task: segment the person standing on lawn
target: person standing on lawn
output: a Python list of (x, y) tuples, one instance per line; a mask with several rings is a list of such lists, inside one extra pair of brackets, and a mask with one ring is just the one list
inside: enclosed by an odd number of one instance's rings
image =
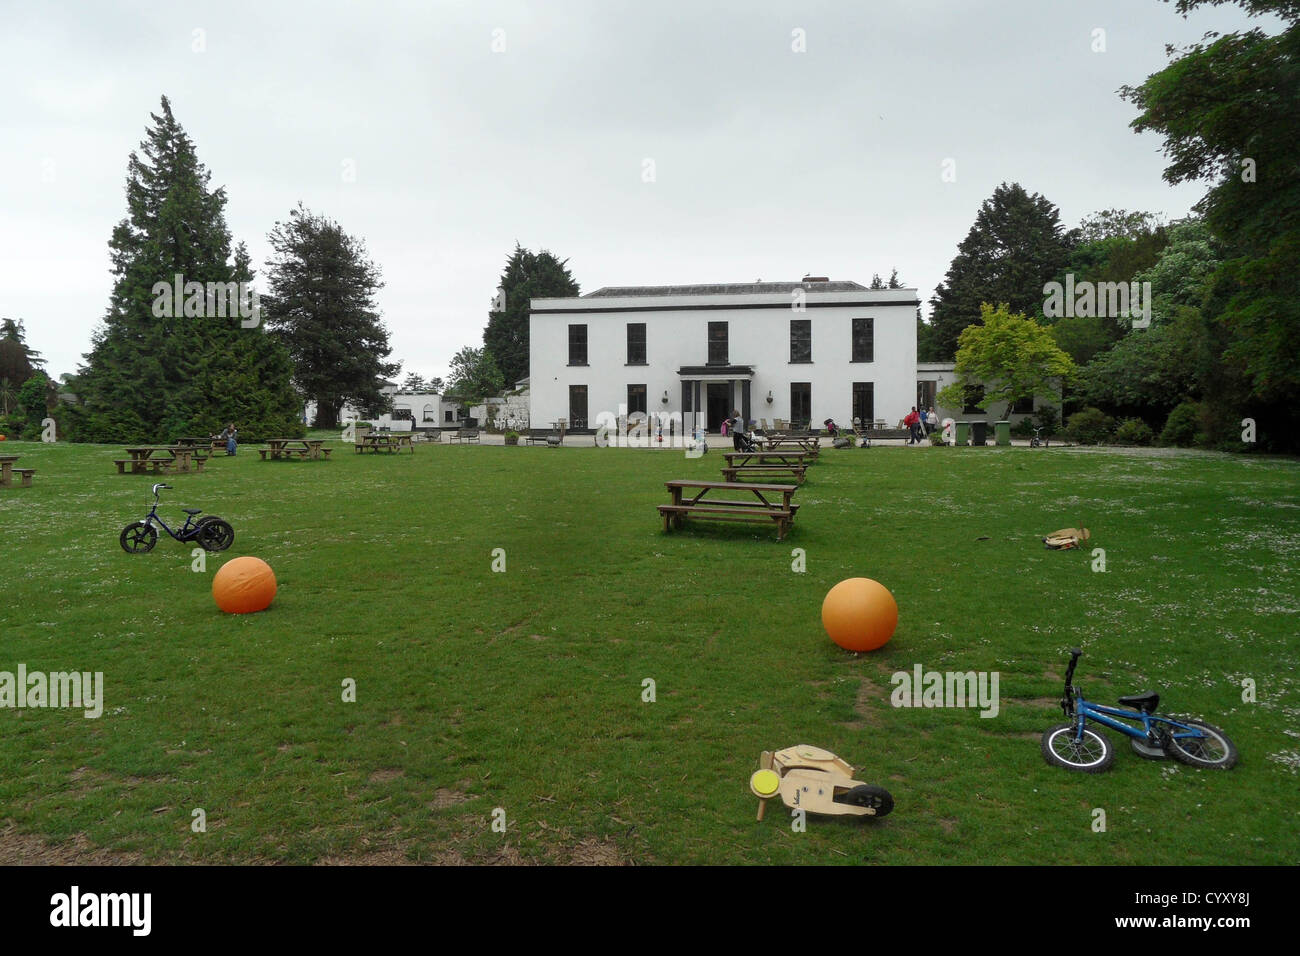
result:
[(914, 405), (903, 421), (904, 426), (908, 429), (909, 433), (908, 445), (919, 444), (920, 440), (918, 436), (918, 432), (920, 428), (920, 418), (917, 409)]

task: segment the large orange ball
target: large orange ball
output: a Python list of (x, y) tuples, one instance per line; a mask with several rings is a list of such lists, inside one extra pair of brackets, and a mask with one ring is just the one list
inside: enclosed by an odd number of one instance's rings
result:
[(822, 623), (827, 633), (838, 646), (851, 651), (869, 651), (877, 649), (889, 641), (896, 630), (899, 612), (896, 602), (889, 590), (873, 579), (857, 577), (841, 581), (828, 592), (822, 605)]
[(212, 592), (218, 606), (225, 612), (238, 614), (258, 612), (267, 608), (276, 594), (277, 586), (274, 573), (267, 563), (256, 557), (244, 556), (227, 561), (217, 572), (212, 581)]

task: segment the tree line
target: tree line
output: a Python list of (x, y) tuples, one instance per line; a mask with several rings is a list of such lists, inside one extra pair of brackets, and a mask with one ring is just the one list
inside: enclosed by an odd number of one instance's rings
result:
[[(1208, 190), (1189, 216), (1171, 223), (1150, 212), (1106, 208), (1067, 230), (1054, 203), (1016, 183), (1002, 183), (983, 204), (932, 299), (930, 321), (916, 317), (920, 361), (955, 360), (962, 389), (979, 384), (1005, 400), (1054, 384), (1065, 414), (1086, 415), (1092, 435), (1106, 437), (1119, 428), (1140, 440), (1239, 448), (1246, 420), (1262, 448), (1295, 449), (1300, 400), (1300, 153), (1295, 149), (1296, 107), (1300, 97), (1300, 1), (1236, 0), (1250, 15), (1275, 14), (1286, 27), (1273, 37), (1258, 29), (1216, 36), (1172, 53), (1168, 67), (1119, 93), (1139, 111), (1131, 128), (1163, 134), (1168, 183), (1204, 180)], [(114, 286), (84, 365), (61, 384), (67, 403), (56, 403), (38, 353), (27, 347), (22, 322), (6, 319), (0, 327), (0, 429), (31, 436), (45, 416), (56, 415), (61, 437), (100, 442), (151, 441), (216, 431), (232, 420), (248, 435), (300, 435), (306, 423), (332, 428), (343, 406), (382, 411), (381, 381), (400, 372), (374, 299), (384, 282), (363, 244), (330, 219), (298, 205), (268, 235), (274, 251), (261, 295), (245, 295), (256, 279), (244, 244), (234, 242), (224, 218), (225, 191), (210, 186), (210, 176), (164, 97), (145, 139), (128, 160), (127, 213), (110, 237)], [(480, 343), (464, 346), (452, 358), (446, 380), (411, 372), (401, 385), (408, 391), (438, 392), (470, 405), (511, 388), (529, 374), (528, 320), (531, 298), (576, 296), (580, 290), (564, 259), (517, 245), (506, 261)], [(1175, 0), (1180, 15), (1224, 0)], [(896, 269), (887, 281), (875, 274), (871, 288), (902, 287)], [(301, 421), (306, 399), (317, 402), (315, 422)]]

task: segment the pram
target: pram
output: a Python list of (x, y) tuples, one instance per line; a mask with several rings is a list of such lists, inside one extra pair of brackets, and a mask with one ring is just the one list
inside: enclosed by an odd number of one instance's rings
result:
[(826, 419), (823, 423), (828, 435), (832, 440), (832, 446), (835, 448), (842, 448), (853, 447), (857, 444), (855, 438), (844, 434), (842, 430), (838, 427), (832, 419)]

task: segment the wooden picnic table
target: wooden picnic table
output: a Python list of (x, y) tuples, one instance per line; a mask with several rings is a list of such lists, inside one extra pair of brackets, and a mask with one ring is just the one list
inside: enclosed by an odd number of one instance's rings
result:
[(325, 439), (304, 439), (270, 438), (265, 440), (268, 448), (258, 450), (262, 460), (291, 459), (295, 454), (301, 460), (316, 460), (327, 459), (332, 450), (324, 447)]
[(804, 482), (808, 465), (806, 452), (757, 450), (749, 452), (733, 452), (724, 454), (728, 463), (721, 470), (724, 481), (731, 482), (738, 481), (741, 476), (794, 477), (800, 485)]
[[(798, 506), (791, 501), (798, 485), (684, 480), (671, 480), (664, 483), (672, 497), (671, 504), (657, 506), (664, 520), (664, 530), (680, 529), (687, 517), (699, 517), (713, 520), (775, 522), (778, 529), (778, 540), (782, 540), (790, 529)], [(735, 493), (741, 498), (710, 497), (711, 492)]]
[(762, 437), (761, 443), (766, 445), (768, 451), (790, 450), (801, 449), (810, 459), (815, 459), (819, 454), (820, 449), (819, 436), (814, 436), (771, 435)]
[(32, 477), (36, 469), (17, 469), (13, 467), (20, 457), (16, 455), (5, 455), (0, 457), (0, 487), (11, 487), (13, 483), (13, 477), (15, 473), (19, 475), (22, 487), (30, 487), (32, 483)]
[(191, 446), (173, 445), (163, 446), (138, 446), (125, 448), (129, 458), (114, 460), (119, 474), (124, 474), (129, 466), (131, 474), (141, 474), (150, 471), (154, 473), (189, 473), (193, 471), (202, 472), (207, 457), (199, 454), (197, 449)]
[(356, 453), (363, 453), (368, 450), (378, 453), (381, 449), (391, 453), (395, 453), (405, 448), (414, 453), (411, 434), (407, 432), (397, 433), (387, 432), (389, 433), (369, 433), (362, 436), (355, 446)]

